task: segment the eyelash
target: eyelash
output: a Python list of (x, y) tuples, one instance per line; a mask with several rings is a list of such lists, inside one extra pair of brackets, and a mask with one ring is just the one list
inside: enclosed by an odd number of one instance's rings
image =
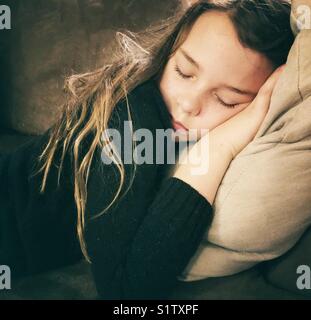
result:
[(192, 78), (192, 76), (188, 76), (182, 73), (180, 69), (179, 69), (177, 65), (175, 65), (175, 70), (178, 75), (182, 78), (184, 79), (188, 79)]
[[(182, 73), (180, 69), (179, 69), (177, 65), (175, 65), (175, 69), (176, 73), (182, 78), (185, 79), (189, 79), (193, 76), (188, 76)], [(217, 95), (215, 95), (219, 103), (228, 108), (234, 108), (238, 105), (236, 104), (227, 104), (220, 99)]]
[(215, 95), (219, 103), (228, 108), (234, 108), (239, 104), (227, 104), (220, 99), (217, 95)]

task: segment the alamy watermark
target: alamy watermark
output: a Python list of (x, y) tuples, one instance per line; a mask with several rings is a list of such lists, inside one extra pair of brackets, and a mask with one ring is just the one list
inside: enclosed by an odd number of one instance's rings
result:
[[(131, 121), (124, 121), (123, 133), (116, 129), (106, 129), (102, 136), (104, 147), (101, 154), (101, 159), (104, 164), (120, 163), (129, 164), (134, 163), (138, 165), (145, 164), (191, 164), (191, 174), (196, 175), (201, 175), (208, 172), (209, 160), (209, 130), (205, 129), (200, 130), (192, 129), (187, 131), (168, 129), (155, 129), (155, 136), (150, 129), (143, 128), (136, 130), (132, 130), (133, 126)], [(189, 153), (195, 143), (199, 141), (204, 135), (204, 144), (203, 142), (196, 146), (196, 148)], [(178, 139), (179, 143), (175, 143)]]
[(0, 5), (0, 30), (11, 29), (11, 11), (9, 6), (5, 5)]
[[(311, 8), (307, 5), (300, 5), (296, 8), (297, 20), (297, 26), (299, 30), (307, 29), (311, 29)], [(11, 10), (9, 6), (7, 5), (0, 5), (0, 30), (6, 30), (11, 29)]]
[(296, 21), (298, 29), (301, 30), (307, 29), (311, 29), (311, 9), (309, 6), (305, 5), (298, 5), (296, 11), (297, 17), (297, 21)]
[(5, 265), (0, 265), (0, 290), (10, 290), (11, 288), (11, 271), (9, 266)]
[(311, 288), (311, 270), (310, 266), (306, 265), (302, 265), (298, 266), (296, 273), (300, 275), (299, 276), (297, 279), (296, 284), (298, 289), (301, 290), (310, 290)]

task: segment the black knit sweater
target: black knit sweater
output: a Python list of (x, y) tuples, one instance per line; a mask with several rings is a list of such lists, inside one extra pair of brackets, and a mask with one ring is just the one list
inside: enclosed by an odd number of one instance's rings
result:
[[(133, 172), (133, 165), (125, 164), (125, 182), (121, 198), (102, 215), (95, 219), (89, 219), (103, 210), (111, 202), (119, 184), (119, 176), (116, 166), (104, 164), (101, 159), (101, 150), (97, 149), (92, 163), (87, 187), (86, 220), (85, 238), (88, 252), (92, 262), (91, 266), (96, 286), (100, 297), (104, 299), (165, 299), (177, 283), (177, 277), (184, 269), (197, 248), (211, 221), (212, 207), (208, 201), (187, 183), (170, 176), (171, 166), (167, 164), (143, 164), (137, 165), (132, 185), (127, 193), (123, 192), (129, 185)], [(45, 194), (38, 193), (43, 174), (34, 175), (36, 159), (46, 144), (50, 129), (46, 133), (29, 141), (10, 154), (0, 155), (0, 265), (10, 265), (13, 276), (36, 273), (77, 262), (82, 256), (76, 234), (76, 210), (73, 193), (73, 163), (71, 151), (66, 155), (59, 185), (57, 185), (58, 163), (57, 156), (49, 174)], [(155, 135), (156, 129), (172, 129), (169, 113), (154, 79), (150, 79), (132, 90), (128, 97), (134, 129), (147, 128)], [(108, 127), (120, 130), (123, 137), (124, 121), (129, 120), (125, 101), (120, 101), (114, 110)]]

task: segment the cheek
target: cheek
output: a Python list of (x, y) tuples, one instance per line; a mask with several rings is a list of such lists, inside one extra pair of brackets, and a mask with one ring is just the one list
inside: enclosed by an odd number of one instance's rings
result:
[(160, 82), (160, 90), (163, 97), (168, 107), (172, 107), (176, 102), (177, 98), (181, 96), (183, 89), (181, 84), (173, 73), (175, 71), (167, 70), (168, 71), (164, 72)]
[(212, 103), (211, 105), (206, 108), (200, 119), (200, 122), (199, 127), (203, 129), (207, 129), (211, 130), (215, 128), (228, 120), (243, 110), (246, 106), (244, 105), (239, 106), (235, 108), (229, 109), (231, 108), (226, 108), (215, 103)]

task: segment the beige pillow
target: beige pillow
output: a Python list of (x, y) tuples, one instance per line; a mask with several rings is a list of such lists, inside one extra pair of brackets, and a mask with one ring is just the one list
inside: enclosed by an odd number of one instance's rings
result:
[[(212, 224), (198, 249), (178, 280), (191, 281), (212, 277), (230, 275), (249, 268), (260, 262), (278, 257), (291, 248), (298, 240), (311, 223), (311, 40), (311, 30), (304, 29), (297, 36), (288, 58), (287, 66), (274, 90), (269, 111), (255, 138), (232, 162), (224, 177), (216, 196), (214, 207), (215, 214)], [(310, 0), (298, 2), (309, 2), (311, 8)]]

